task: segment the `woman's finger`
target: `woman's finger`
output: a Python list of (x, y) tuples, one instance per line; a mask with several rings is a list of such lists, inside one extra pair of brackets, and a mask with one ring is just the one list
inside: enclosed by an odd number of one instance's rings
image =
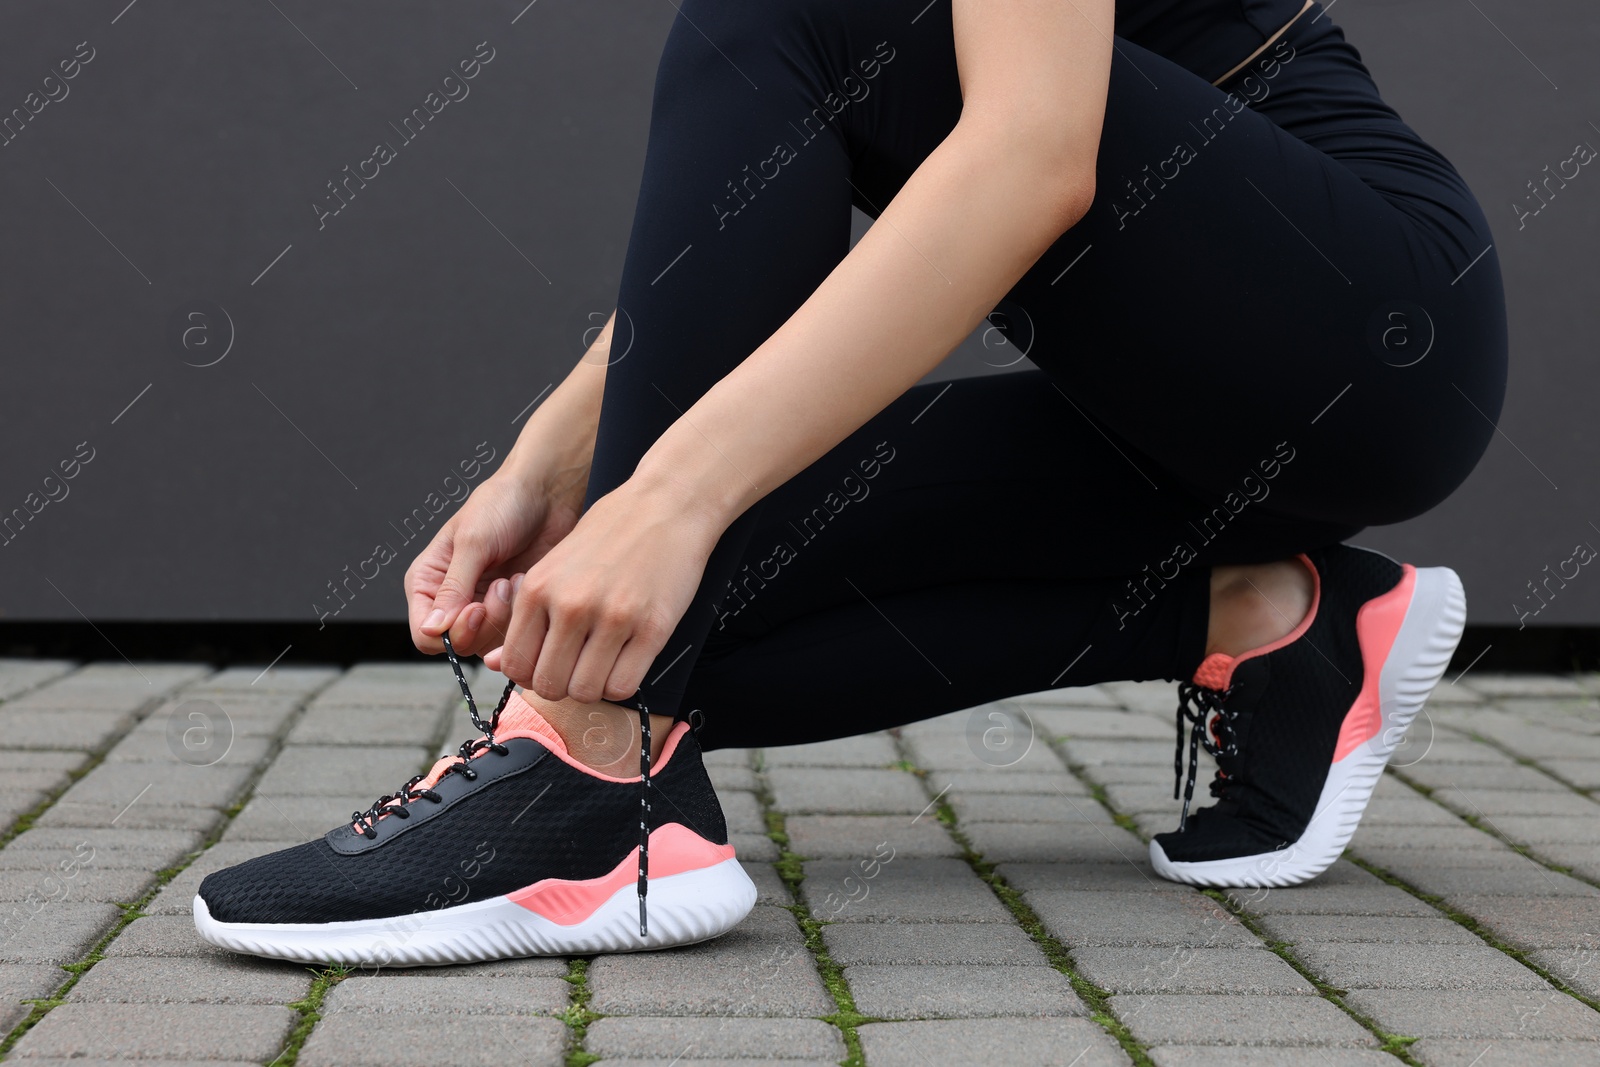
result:
[(581, 703), (592, 703), (605, 697), (605, 685), (613, 670), (617, 657), (629, 634), (627, 627), (612, 625), (591, 629), (579, 653), (567, 686), (568, 695)]
[(549, 700), (560, 700), (568, 697), (570, 679), (578, 657), (588, 636), (588, 627), (580, 614), (551, 612), (549, 629), (544, 638), (532, 672), (532, 688), (535, 693)]

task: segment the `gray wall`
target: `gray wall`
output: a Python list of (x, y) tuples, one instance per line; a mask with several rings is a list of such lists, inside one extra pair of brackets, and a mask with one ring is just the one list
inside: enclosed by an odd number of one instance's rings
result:
[[(503, 456), (527, 407), (577, 358), (589, 316), (610, 310), (637, 190), (656, 55), (676, 9), (666, 0), (328, 4), (147, 0), (13, 0), (0, 9), (0, 112), (10, 112), (85, 40), (95, 55), (0, 153), (0, 324), (8, 386), (0, 395), (0, 514), (63, 489), (0, 552), (0, 617), (16, 620), (315, 620), (331, 583), (387, 541), (401, 552), (336, 618), (341, 621), (401, 619), (400, 577), (415, 549), (396, 528), (416, 509), (439, 503), (481, 443)], [(1518, 5), (1509, 0), (1342, 0), (1333, 10), (1400, 114), (1456, 162), (1490, 213), (1511, 301), (1513, 373), (1499, 437), (1466, 487), (1424, 519), (1367, 533), (1360, 541), (1421, 563), (1448, 562), (1464, 574), (1476, 624), (1516, 624), (1526, 584), (1600, 536), (1593, 354), (1600, 171), (1589, 167), (1520, 231), (1511, 203), (1582, 140), (1600, 147), (1600, 13), (1578, 0)], [(407, 144), (391, 129), (483, 42), (494, 51), (468, 88)], [(396, 157), (337, 215), (320, 219), (313, 205), (380, 140), (398, 145)], [(1600, 579), (1584, 570), (1533, 623), (1600, 623)], [(970, 341), (930, 378), (990, 372), (1007, 358)], [(45, 483), (64, 461), (75, 478)]]

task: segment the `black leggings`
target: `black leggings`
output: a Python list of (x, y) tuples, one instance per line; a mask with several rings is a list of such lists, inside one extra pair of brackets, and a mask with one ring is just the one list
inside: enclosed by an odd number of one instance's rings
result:
[[(1091, 210), (1034, 264), (990, 317), (1025, 370), (917, 386), (735, 521), (714, 551), (695, 599), (628, 706), (681, 717), (700, 709), (706, 746), (787, 744), (856, 734), (1041, 689), (1110, 680), (1188, 677), (1203, 656), (1212, 564), (1274, 561), (1430, 510), (1465, 480), (1489, 443), (1505, 390), (1506, 330), (1500, 273), (1483, 212), (1455, 169), (1384, 104), (1354, 48), (1318, 5), (1259, 59), (1221, 86), (1117, 37)], [(623, 483), (656, 436), (785, 321), (848, 251), (852, 204), (874, 218), (959, 117), (960, 103), (949, 0), (681, 0), (657, 72), (642, 184), (620, 284), (615, 333), (587, 500)]]

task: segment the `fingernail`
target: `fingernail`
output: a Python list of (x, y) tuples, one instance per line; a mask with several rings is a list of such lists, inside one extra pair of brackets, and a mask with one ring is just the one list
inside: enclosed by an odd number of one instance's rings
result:
[(513, 595), (519, 590), (525, 575), (524, 573), (519, 573), (512, 578), (511, 588)]
[(466, 624), (469, 629), (475, 630), (481, 627), (486, 617), (486, 609), (479, 605), (475, 605), (466, 613)]
[(445, 612), (441, 609), (435, 609), (425, 620), (422, 625), (422, 629), (433, 629), (442, 625), (446, 617)]
[(504, 603), (509, 603), (511, 598), (513, 587), (511, 581), (501, 578), (494, 583), (494, 592), (498, 599)]

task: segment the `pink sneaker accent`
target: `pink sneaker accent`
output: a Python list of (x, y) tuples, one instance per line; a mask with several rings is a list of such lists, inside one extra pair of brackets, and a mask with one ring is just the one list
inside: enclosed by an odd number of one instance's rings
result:
[[(586, 880), (545, 879), (507, 895), (508, 900), (560, 925), (571, 926), (586, 920), (620, 889), (634, 885), (637, 879), (639, 850), (636, 846), (620, 864), (606, 875)], [(669, 823), (651, 832), (649, 846), (651, 879), (713, 866), (735, 856), (733, 845), (715, 845), (681, 824)]]
[(1363, 743), (1377, 735), (1382, 727), (1382, 713), (1379, 689), (1381, 671), (1399, 633), (1412, 599), (1416, 581), (1416, 570), (1411, 564), (1402, 564), (1402, 578), (1392, 590), (1363, 604), (1357, 613), (1356, 628), (1363, 659), (1363, 680), (1362, 689), (1342, 725), (1332, 760), (1337, 764)]

